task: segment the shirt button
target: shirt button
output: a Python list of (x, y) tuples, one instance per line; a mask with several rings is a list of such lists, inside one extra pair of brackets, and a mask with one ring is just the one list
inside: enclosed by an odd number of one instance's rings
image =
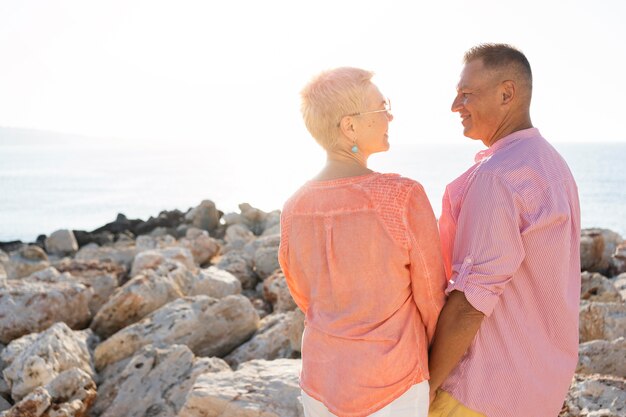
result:
[(470, 263), (472, 262), (472, 258), (470, 257), (466, 257), (464, 261), (466, 263)]

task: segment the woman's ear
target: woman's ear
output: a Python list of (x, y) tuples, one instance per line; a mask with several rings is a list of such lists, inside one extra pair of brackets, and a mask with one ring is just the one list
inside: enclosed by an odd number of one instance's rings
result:
[(354, 125), (354, 121), (353, 117), (349, 116), (343, 116), (339, 124), (339, 127), (344, 136), (351, 137), (353, 136), (355, 130)]

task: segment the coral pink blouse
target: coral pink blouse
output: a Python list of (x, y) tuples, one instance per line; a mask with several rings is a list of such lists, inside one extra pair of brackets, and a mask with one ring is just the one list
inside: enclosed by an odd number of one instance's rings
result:
[(305, 314), (306, 324), (302, 344), (301, 387), (307, 394), (325, 404), (330, 411), (338, 416), (356, 417), (369, 415), (393, 401), (413, 385), (429, 378), (427, 352), (444, 300), (445, 276), (437, 225), (431, 206), (420, 183), (395, 174), (370, 173), (366, 175), (327, 181), (309, 181), (285, 203), (281, 216), (281, 240), (279, 260), (294, 300)]

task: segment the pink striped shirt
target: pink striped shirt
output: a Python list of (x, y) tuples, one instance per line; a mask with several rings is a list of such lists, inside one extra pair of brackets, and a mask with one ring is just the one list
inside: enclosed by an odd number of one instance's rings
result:
[(443, 201), (443, 209), (439, 224), (444, 260), (449, 283), (446, 292), (462, 291), (470, 303), (486, 316), (471, 346), (442, 387), (463, 404), (490, 417), (557, 417), (574, 373), (578, 355), (578, 323), (580, 288), (580, 211), (576, 184), (565, 161), (534, 127), (513, 133), (476, 155), (476, 164), (447, 186)]

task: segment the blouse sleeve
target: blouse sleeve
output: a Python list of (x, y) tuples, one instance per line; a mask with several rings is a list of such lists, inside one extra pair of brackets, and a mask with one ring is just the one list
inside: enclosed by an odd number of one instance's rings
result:
[(445, 291), (446, 282), (440, 241), (437, 224), (432, 208), (422, 186), (416, 183), (410, 195), (407, 206), (406, 219), (409, 242), (410, 270), (411, 274), (413, 296), (425, 327), (429, 343), (431, 342), (434, 334), (439, 314), (445, 302)]
[(290, 293), (296, 304), (305, 315), (308, 309), (309, 301), (304, 294), (299, 288), (297, 281), (292, 274), (290, 268), (289, 248), (290, 220), (290, 214), (284, 210), (281, 213), (280, 222), (281, 236), (278, 254), (278, 258), (282, 271), (285, 276), (287, 285), (289, 289)]

